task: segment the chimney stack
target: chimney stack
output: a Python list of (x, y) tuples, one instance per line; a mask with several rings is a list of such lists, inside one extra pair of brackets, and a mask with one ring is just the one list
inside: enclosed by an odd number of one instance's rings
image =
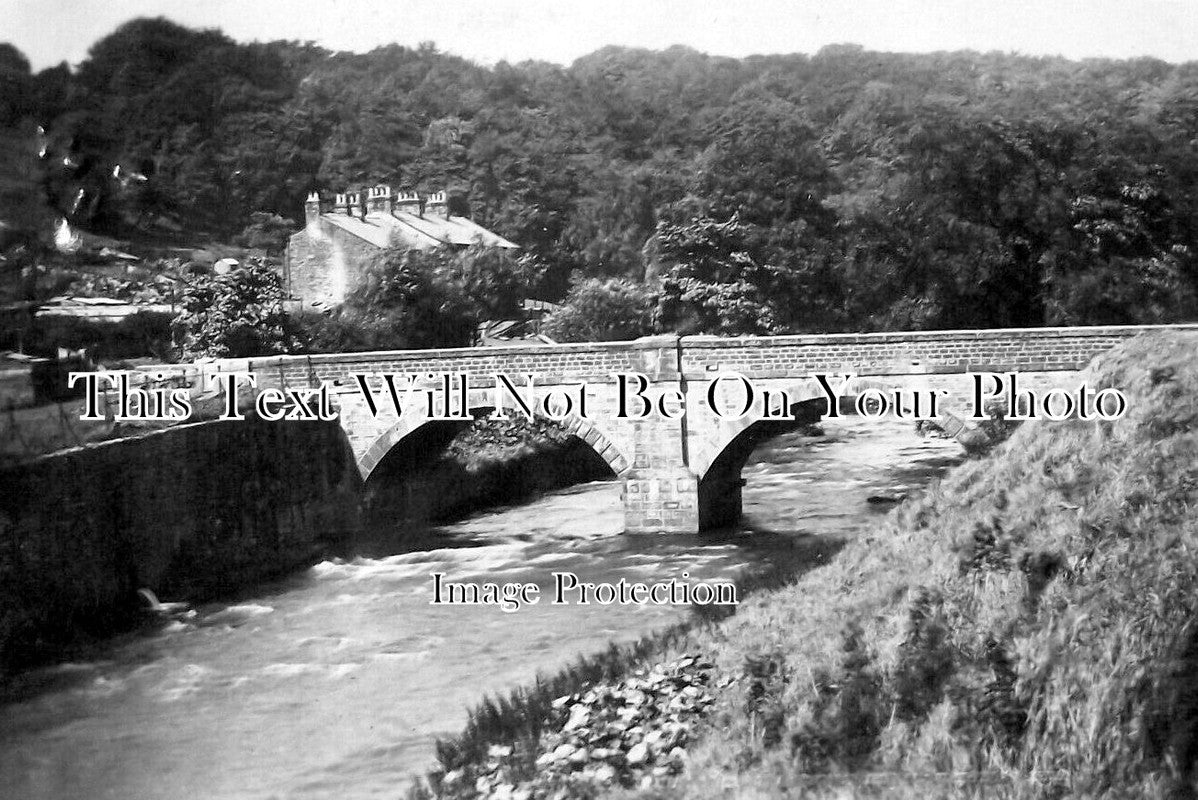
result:
[(319, 193), (313, 191), (309, 193), (305, 202), (305, 222), (308, 227), (316, 225), (321, 212)]
[(335, 211), (342, 211), (347, 215), (352, 216), (360, 203), (359, 193), (346, 192), (336, 195)]
[(430, 215), (437, 215), (448, 219), (448, 210), (446, 198), (446, 193), (443, 191), (433, 193), (427, 198), (426, 209)]
[(421, 213), (421, 202), (419, 196), (416, 192), (400, 191), (395, 198), (394, 209), (397, 212), (403, 212), (419, 216)]
[(392, 195), (391, 188), (386, 185), (377, 185), (370, 189), (368, 195), (367, 207), (369, 212), (376, 212), (389, 213), (392, 209)]

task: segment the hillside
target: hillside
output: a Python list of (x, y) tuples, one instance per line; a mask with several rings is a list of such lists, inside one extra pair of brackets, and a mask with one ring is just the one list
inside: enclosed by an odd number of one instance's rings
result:
[[(785, 796), (777, 787), (808, 785), (831, 798), (845, 782), (867, 788), (881, 772), (880, 797), (906, 785), (904, 796), (962, 796), (951, 775), (976, 794), (997, 790), (1016, 797), (1192, 797), (1198, 764), (1198, 665), (1195, 633), (1198, 550), (1198, 336), (1140, 338), (1100, 358), (1093, 367), (1094, 384), (1119, 387), (1129, 394), (1130, 413), (1117, 423), (1027, 424), (991, 458), (963, 465), (927, 498), (900, 510), (884, 528), (849, 545), (832, 564), (779, 591), (761, 595), (707, 639), (725, 668), (742, 673), (747, 665), (771, 664), (727, 696), (704, 746), (691, 755), (695, 768), (669, 796), (721, 798), (730, 779), (744, 796)], [(757, 681), (763, 685), (752, 714), (742, 713)], [(835, 780), (809, 777), (849, 772)]]
[(536, 62), (481, 67), (435, 48), (389, 46), (364, 54), (334, 53), (296, 42), (241, 44), (214, 30), (193, 31), (162, 19), (129, 21), (95, 44), (82, 64), (34, 73), (11, 46), (0, 47), (0, 71), (9, 101), (0, 107), (0, 129), (44, 127), (36, 166), (1, 170), (41, 189), (39, 204), (7, 202), (0, 215), (11, 228), (35, 206), (97, 233), (126, 237), (172, 234), (196, 243), (237, 237), (257, 211), (299, 220), (305, 193), (382, 183), (426, 192), (448, 187), (455, 206), (524, 248), (547, 266), (532, 295), (555, 301), (565, 293), (572, 275), (663, 283), (665, 326), (688, 331), (710, 330), (713, 317), (735, 317), (734, 332), (1003, 326), (1174, 321), (1190, 315), (1197, 295), (1198, 66), (1149, 60), (1080, 62), (989, 53), (889, 54), (836, 45), (816, 54), (723, 58), (680, 47), (658, 52), (609, 46), (564, 67)]

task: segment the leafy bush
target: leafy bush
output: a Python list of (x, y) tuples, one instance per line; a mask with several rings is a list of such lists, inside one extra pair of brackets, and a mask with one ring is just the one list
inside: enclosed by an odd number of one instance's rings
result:
[(168, 312), (140, 311), (115, 322), (102, 322), (72, 317), (40, 317), (35, 320), (23, 345), (27, 352), (48, 356), (54, 355), (59, 347), (75, 350), (86, 349), (90, 358), (99, 361), (150, 356), (169, 361), (172, 355), (172, 315)]
[(664, 268), (662, 288), (657, 311), (661, 326), (683, 333), (703, 333), (728, 335), (776, 333), (780, 331), (779, 296), (773, 292), (779, 276), (774, 268), (759, 262), (749, 250), (747, 227), (735, 216), (723, 223), (704, 216), (685, 224), (659, 223), (655, 237), (656, 250)]
[(653, 332), (653, 309), (656, 302), (655, 292), (647, 286), (626, 279), (612, 278), (606, 280), (591, 278), (575, 282), (560, 308), (549, 316), (544, 325), (544, 332), (553, 339), (564, 342), (630, 340)]
[(261, 260), (251, 259), (246, 265), (222, 275), (193, 275), (185, 286), (181, 302), (182, 309), (172, 324), (179, 338), (184, 358), (213, 357), (246, 357), (293, 352), (300, 349), (300, 341), (283, 308), (283, 289), (280, 275)]
[(396, 349), (465, 346), (471, 344), (479, 319), (478, 310), (467, 294), (449, 251), (426, 252), (401, 248), (391, 248), (382, 252), (368, 268), (359, 284), (351, 290), (338, 314), (345, 323), (359, 327), (366, 341)]
[(288, 239), (296, 230), (297, 226), (293, 220), (268, 212), (254, 212), (250, 215), (251, 221), (237, 238), (242, 247), (259, 248), (273, 254), (281, 253), (286, 247)]

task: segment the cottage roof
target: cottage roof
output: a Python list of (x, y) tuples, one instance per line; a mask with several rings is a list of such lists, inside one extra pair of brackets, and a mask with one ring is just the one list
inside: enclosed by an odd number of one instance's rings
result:
[(394, 242), (421, 249), (447, 245), (469, 245), (481, 242), (484, 246), (517, 249), (515, 244), (464, 217), (456, 216), (447, 217), (430, 212), (422, 216), (398, 209), (393, 211), (371, 211), (364, 217), (337, 212), (322, 214), (322, 218), (339, 228), (380, 248), (385, 248)]

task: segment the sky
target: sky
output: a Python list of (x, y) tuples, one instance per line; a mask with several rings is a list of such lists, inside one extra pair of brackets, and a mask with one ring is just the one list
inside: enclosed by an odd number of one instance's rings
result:
[(18, 46), (36, 69), (83, 60), (91, 44), (127, 20), (141, 16), (163, 16), (192, 27), (219, 28), (238, 41), (289, 39), (315, 42), (330, 49), (363, 52), (391, 42), (411, 46), (430, 40), (440, 49), (485, 64), (536, 59), (564, 64), (609, 44), (661, 49), (680, 43), (708, 53), (738, 57), (766, 53), (813, 53), (826, 44), (857, 43), (873, 50), (915, 52), (962, 49), (1010, 51), (1035, 55), (1062, 55), (1070, 58), (1154, 56), (1172, 62), (1198, 60), (1198, 0), (739, 0), (347, 0), (0, 0), (0, 39)]

